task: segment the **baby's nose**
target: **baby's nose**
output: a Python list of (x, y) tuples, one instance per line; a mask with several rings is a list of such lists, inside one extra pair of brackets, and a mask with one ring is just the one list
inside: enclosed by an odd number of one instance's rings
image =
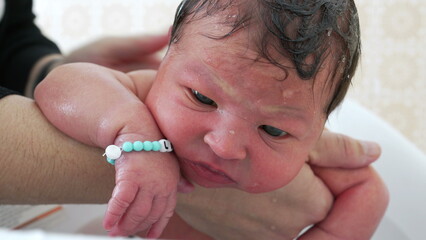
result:
[(244, 139), (246, 134), (242, 133), (240, 129), (231, 129), (223, 128), (217, 127), (219, 128), (208, 132), (204, 137), (204, 142), (209, 145), (213, 152), (219, 157), (223, 159), (234, 160), (244, 160), (247, 156), (247, 152), (246, 145), (247, 139)]

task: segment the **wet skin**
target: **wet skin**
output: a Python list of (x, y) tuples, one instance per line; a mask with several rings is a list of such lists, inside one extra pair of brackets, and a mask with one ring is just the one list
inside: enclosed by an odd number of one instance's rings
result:
[[(328, 76), (327, 61), (323, 68), (317, 75), (314, 84), (312, 80), (302, 80), (292, 68), (286, 72), (264, 60), (254, 61), (258, 54), (251, 45), (246, 31), (242, 30), (225, 39), (219, 40), (206, 37), (205, 32), (215, 32), (212, 24), (206, 24), (213, 19), (206, 18), (185, 26), (183, 37), (176, 43), (172, 44), (160, 68), (156, 79), (145, 101), (166, 138), (172, 142), (183, 174), (190, 180), (205, 187), (233, 187), (248, 192), (267, 192), (281, 187), (289, 183), (297, 174), (307, 159), (308, 154), (323, 131), (326, 116), (324, 110), (330, 96), (329, 92), (323, 89)], [(282, 58), (282, 64), (291, 65), (288, 60)]]

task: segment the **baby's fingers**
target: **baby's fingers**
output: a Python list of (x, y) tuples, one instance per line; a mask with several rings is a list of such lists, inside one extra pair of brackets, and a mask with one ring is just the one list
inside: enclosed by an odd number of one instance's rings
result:
[(123, 216), (127, 209), (133, 201), (138, 191), (138, 186), (134, 183), (127, 181), (122, 181), (118, 183), (115, 187), (111, 198), (108, 204), (108, 206), (103, 223), (105, 230), (109, 230), (120, 221), (121, 217)]
[(154, 223), (149, 230), (147, 234), (147, 238), (159, 238), (167, 225), (170, 219), (173, 215), (176, 204), (177, 198), (176, 200), (176, 195), (173, 195), (167, 198), (167, 202), (165, 208), (162, 212), (160, 217), (159, 220)]
[[(153, 200), (153, 196), (152, 193), (145, 192), (141, 190), (136, 197), (133, 203), (128, 208), (125, 214), (120, 221), (109, 234), (113, 236), (118, 235), (124, 236), (128, 235), (132, 235), (140, 231), (144, 230), (139, 227), (141, 223), (146, 222), (146, 220), (150, 214)], [(144, 229), (149, 227), (149, 226)]]

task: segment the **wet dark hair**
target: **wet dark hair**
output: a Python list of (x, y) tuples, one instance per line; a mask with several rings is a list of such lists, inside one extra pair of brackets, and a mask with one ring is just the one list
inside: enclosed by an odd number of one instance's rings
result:
[[(217, 39), (223, 39), (242, 29), (252, 25), (256, 25), (256, 38), (259, 57), (267, 60), (273, 64), (283, 69), (295, 68), (300, 78), (306, 80), (313, 79), (319, 71), (325, 58), (331, 56), (335, 67), (331, 71), (329, 88), (334, 88), (334, 93), (328, 105), (324, 111), (328, 115), (340, 104), (346, 94), (357, 66), (360, 55), (360, 31), (357, 10), (353, 0), (184, 0), (178, 7), (172, 29), (170, 45), (182, 38), (184, 25), (190, 22), (207, 16), (211, 16), (235, 6), (239, 13), (225, 19), (222, 23), (231, 27), (229, 32), (222, 36), (208, 36)], [(279, 59), (274, 58), (271, 53), (276, 53), (291, 60), (294, 66), (285, 66), (279, 63)]]

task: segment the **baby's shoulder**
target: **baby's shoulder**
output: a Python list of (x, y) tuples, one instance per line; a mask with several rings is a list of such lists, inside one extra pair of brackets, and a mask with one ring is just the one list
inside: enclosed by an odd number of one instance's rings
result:
[(144, 101), (146, 96), (151, 88), (152, 84), (155, 79), (157, 72), (156, 70), (136, 70), (138, 71), (134, 71), (127, 73), (127, 74), (131, 79), (132, 80), (137, 92), (137, 96), (143, 101)]

